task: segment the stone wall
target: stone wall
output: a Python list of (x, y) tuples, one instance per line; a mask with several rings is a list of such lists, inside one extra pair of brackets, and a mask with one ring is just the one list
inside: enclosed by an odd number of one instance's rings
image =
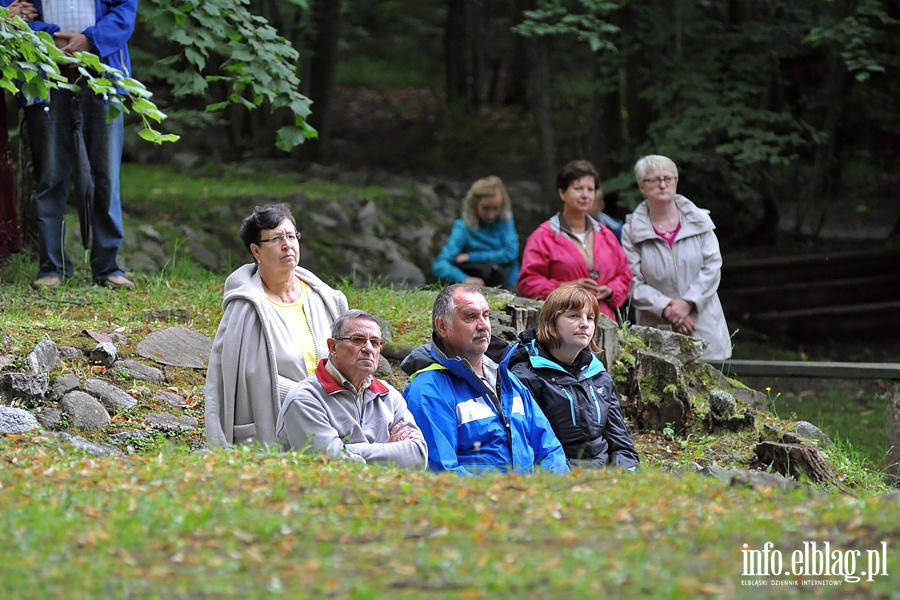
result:
[[(299, 193), (283, 198), (254, 197), (219, 206), (203, 214), (191, 214), (185, 218), (163, 219), (149, 207), (124, 204), (126, 235), (121, 255), (126, 271), (155, 273), (168, 264), (186, 257), (212, 270), (229, 272), (251, 258), (237, 236), (239, 223), (256, 205), (283, 201), (290, 205), (303, 235), (301, 243), (301, 264), (332, 283), (345, 277), (359, 287), (378, 282), (388, 285), (415, 287), (434, 281), (431, 271), (431, 263), (444, 244), (455, 220), (459, 218), (463, 199), (472, 181), (412, 180), (385, 174), (352, 173), (334, 168), (311, 166), (306, 176), (354, 187), (378, 186), (387, 192), (375, 199), (350, 191), (340, 197), (324, 198)], [(521, 247), (537, 225), (551, 215), (538, 186), (528, 181), (507, 181), (506, 185), (512, 201)], [(72, 244), (80, 243), (74, 234)]]

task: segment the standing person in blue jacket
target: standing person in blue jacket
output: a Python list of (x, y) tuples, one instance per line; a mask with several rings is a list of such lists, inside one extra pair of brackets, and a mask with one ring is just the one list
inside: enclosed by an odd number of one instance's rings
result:
[(455, 222), (447, 242), (433, 264), (432, 269), (435, 276), (445, 282), (514, 289), (519, 276), (519, 241), (512, 214), (510, 200), (502, 180), (494, 175), (476, 181), (470, 188), (463, 202), (462, 217)]
[(598, 186), (595, 202), (591, 210), (592, 216), (601, 224), (607, 227), (616, 237), (621, 245), (621, 239), (624, 223), (604, 212), (606, 208), (606, 204), (602, 189)]
[[(77, 85), (79, 90), (51, 89), (48, 101), (25, 107), (25, 117), (32, 147), (39, 240), (39, 268), (37, 278), (31, 285), (36, 288), (54, 288), (73, 275), (73, 264), (65, 249), (65, 223), (69, 178), (76, 161), (73, 133), (76, 114), (82, 119), (87, 158), (94, 185), (93, 214), (90, 223), (92, 234), (90, 261), (94, 283), (107, 287), (133, 289), (134, 283), (126, 278), (116, 259), (124, 236), (119, 186), (124, 126), (123, 113), (107, 123), (109, 98), (93, 93), (80, 76), (79, 69), (72, 66), (63, 70), (70, 83)], [(105, 65), (119, 69), (126, 76), (131, 77), (128, 44), (136, 23), (138, 0), (34, 0), (40, 16), (29, 24), (33, 29), (51, 34), (58, 48), (69, 54), (85, 51), (97, 54)]]
[(421, 346), (412, 352), (400, 366), (412, 378), (403, 395), (425, 438), (428, 451), (428, 466), (433, 471), (455, 471), (466, 476), (486, 472), (503, 472), (532, 473), (536, 466), (564, 474), (568, 469), (562, 447), (550, 425), (529, 391), (507, 368), (510, 348), (505, 341), (491, 336), (490, 307), (477, 287), (465, 284), (454, 284), (441, 291), (434, 302), (432, 344)]
[(519, 335), (519, 342), (509, 362), (511, 371), (530, 389), (561, 442), (571, 467), (594, 468), (614, 466), (636, 472), (640, 458), (627, 431), (614, 381), (594, 353), (599, 350), (593, 338), (600, 312), (598, 302), (594, 295), (580, 287), (570, 284), (559, 287), (548, 295), (540, 312), (538, 328), (524, 331)]

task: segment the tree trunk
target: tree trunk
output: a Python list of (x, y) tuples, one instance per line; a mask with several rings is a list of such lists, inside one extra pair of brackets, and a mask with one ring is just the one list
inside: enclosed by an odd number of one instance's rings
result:
[(334, 89), (340, 32), (341, 0), (320, 0), (313, 3), (313, 29), (316, 33), (311, 49), (312, 55), (310, 66), (310, 97), (314, 103), (309, 122), (318, 132), (318, 138), (310, 144), (314, 157), (319, 158), (328, 153), (330, 143), (332, 98)]
[(482, 98), (482, 90), (485, 67), (485, 45), (483, 41), (487, 33), (484, 26), (483, 4), (477, 4), (472, 10), (468, 10), (466, 16), (468, 25), (466, 29), (471, 34), (465, 37), (469, 42), (469, 47), (471, 70), (471, 76), (468, 82), (467, 97), (471, 106), (476, 108), (480, 105)]
[(37, 251), (38, 226), (36, 206), (34, 200), (34, 184), (31, 149), (23, 111), (19, 108), (19, 129), (16, 171), (16, 186), (22, 239), (24, 248)]
[(509, 79), (504, 89), (503, 104), (510, 106), (519, 106), (526, 110), (529, 106), (528, 89), (529, 69), (530, 65), (528, 48), (532, 40), (516, 35), (510, 67)]
[(466, 9), (466, 0), (449, 0), (444, 40), (445, 54), (446, 98), (448, 104), (453, 104), (466, 98), (466, 82), (467, 81), (465, 43)]
[(804, 477), (816, 483), (825, 483), (844, 489), (843, 485), (836, 474), (816, 447), (799, 444), (791, 444), (768, 441), (763, 441), (754, 450), (759, 462), (786, 476), (790, 476), (799, 479)]
[(532, 92), (542, 149), (541, 164), (542, 175), (541, 180), (544, 193), (548, 200), (548, 208), (549, 214), (553, 214), (559, 210), (559, 199), (555, 189), (556, 157), (555, 131), (553, 121), (552, 90), (549, 53), (546, 41), (542, 38), (536, 38), (531, 48), (533, 68)]
[[(822, 130), (824, 140), (816, 145), (812, 169), (808, 183), (804, 188), (808, 191), (798, 207), (795, 225), (795, 234), (801, 234), (814, 206), (824, 207), (830, 195), (830, 187), (831, 165), (835, 149), (835, 141), (844, 103), (848, 90), (847, 74), (842, 64), (842, 60), (837, 53), (833, 52), (829, 58), (829, 70), (827, 111)], [(825, 215), (825, 208), (820, 208), (821, 212), (818, 221), (813, 230), (814, 237), (819, 234)]]
[[(640, 96), (642, 89), (639, 77), (647, 62), (647, 44), (638, 44), (633, 51), (627, 54), (624, 66), (623, 88), (620, 92), (626, 118), (622, 131), (626, 147), (633, 148), (644, 140), (647, 129), (654, 117), (652, 105)], [(634, 8), (629, 7), (623, 16), (621, 27), (625, 30), (636, 28), (635, 24), (641, 19), (645, 17), (644, 13)]]

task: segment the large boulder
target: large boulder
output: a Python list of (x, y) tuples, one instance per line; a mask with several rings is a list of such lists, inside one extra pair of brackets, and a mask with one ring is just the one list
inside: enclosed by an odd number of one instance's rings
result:
[(693, 413), (690, 397), (683, 373), (683, 365), (677, 358), (641, 349), (635, 353), (635, 364), (630, 374), (626, 389), (622, 395), (622, 406), (625, 416), (629, 418), (638, 431), (659, 431), (670, 428), (676, 433), (684, 432), (693, 422)]

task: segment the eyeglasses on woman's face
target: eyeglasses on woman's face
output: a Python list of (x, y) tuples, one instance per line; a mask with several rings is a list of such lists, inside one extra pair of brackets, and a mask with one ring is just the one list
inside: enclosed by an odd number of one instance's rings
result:
[(260, 239), (260, 243), (270, 243), (276, 245), (280, 245), (286, 241), (291, 244), (298, 242), (302, 235), (298, 232), (292, 232), (281, 235), (273, 236), (269, 238), (265, 239)]
[(655, 186), (657, 186), (663, 183), (667, 186), (671, 185), (676, 182), (678, 178), (670, 175), (669, 176), (646, 178), (641, 181), (645, 184), (649, 184)]

